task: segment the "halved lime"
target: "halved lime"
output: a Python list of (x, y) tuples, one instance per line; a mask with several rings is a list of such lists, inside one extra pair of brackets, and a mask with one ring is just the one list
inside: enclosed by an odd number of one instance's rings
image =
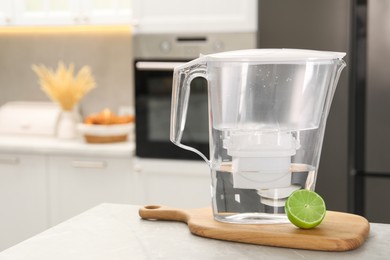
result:
[(313, 191), (302, 189), (294, 192), (290, 195), (285, 204), (285, 210), (289, 220), (291, 221), (291, 223), (300, 228), (307, 229), (313, 228), (317, 226), (321, 223), (325, 216), (326, 212), (326, 206), (324, 201), (320, 195)]

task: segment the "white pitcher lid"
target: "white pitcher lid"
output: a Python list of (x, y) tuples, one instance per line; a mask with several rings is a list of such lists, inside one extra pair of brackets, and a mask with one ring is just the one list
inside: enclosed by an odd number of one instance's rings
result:
[(343, 52), (317, 51), (319, 50), (292, 49), (248, 49), (246, 50), (240, 50), (224, 52), (217, 53), (203, 56), (203, 58), (206, 58), (211, 61), (250, 61), (273, 62), (295, 62), (299, 61), (304, 62), (308, 61), (341, 59), (347, 54)]

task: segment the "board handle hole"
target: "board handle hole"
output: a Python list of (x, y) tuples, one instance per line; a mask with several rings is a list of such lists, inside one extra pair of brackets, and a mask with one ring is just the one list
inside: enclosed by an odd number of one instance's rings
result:
[(145, 206), (145, 210), (146, 209), (152, 210), (161, 208), (161, 206), (157, 205), (149, 205)]

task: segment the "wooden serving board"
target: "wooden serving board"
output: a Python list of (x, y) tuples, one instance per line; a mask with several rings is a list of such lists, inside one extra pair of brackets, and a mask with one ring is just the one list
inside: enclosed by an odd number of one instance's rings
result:
[(224, 223), (214, 220), (211, 209), (210, 208), (196, 209), (178, 209), (154, 205), (150, 205), (139, 209), (139, 214), (142, 219), (165, 220), (186, 222), (192, 234), (204, 237), (223, 240), (254, 244), (280, 247), (315, 250), (326, 251), (346, 251), (354, 249), (363, 244), (369, 234), (370, 226), (368, 221), (364, 218), (360, 216), (351, 214), (332, 211), (328, 211), (322, 223), (315, 228), (307, 230), (300, 229), (289, 223), (285, 224), (232, 224)]

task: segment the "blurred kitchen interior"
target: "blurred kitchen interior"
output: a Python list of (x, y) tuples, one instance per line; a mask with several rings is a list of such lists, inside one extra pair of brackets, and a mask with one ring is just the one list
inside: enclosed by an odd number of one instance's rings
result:
[[(387, 69), (389, 64), (382, 63), (390, 54), (389, 44), (385, 49), (384, 42), (389, 39), (385, 23), (387, 21), (385, 11), (390, 12), (390, 1), (323, 0), (298, 0), (294, 1), (272, 0), (259, 0), (258, 5), (258, 23), (257, 48), (298, 48), (347, 52), (346, 61), (348, 66), (343, 72), (333, 101), (327, 125), (316, 189), (324, 197), (329, 210), (348, 211), (363, 214), (371, 221), (390, 223), (390, 208), (379, 202), (389, 197), (390, 171), (388, 151), (382, 148), (390, 142), (385, 132), (389, 132), (389, 109), (378, 105), (388, 106), (387, 100), (376, 104), (377, 98), (390, 96), (388, 80), (386, 86), (368, 89), (366, 84), (375, 84), (375, 77), (382, 77), (373, 70), (375, 63)], [(33, 101), (49, 101), (44, 93), (40, 91), (36, 76), (31, 69), (31, 64), (44, 64), (54, 68), (60, 59), (66, 63), (74, 62), (77, 67), (87, 64), (91, 67), (99, 86), (81, 101), (79, 111), (83, 117), (107, 107), (117, 111), (122, 107), (134, 107), (133, 56), (132, 29), (127, 26), (112, 26), (110, 30), (100, 30), (98, 26), (93, 27), (78, 31), (41, 28), (36, 30), (13, 28), (0, 29), (0, 82), (1, 88), (0, 105), (16, 100)], [(383, 45), (374, 45), (380, 41)]]

